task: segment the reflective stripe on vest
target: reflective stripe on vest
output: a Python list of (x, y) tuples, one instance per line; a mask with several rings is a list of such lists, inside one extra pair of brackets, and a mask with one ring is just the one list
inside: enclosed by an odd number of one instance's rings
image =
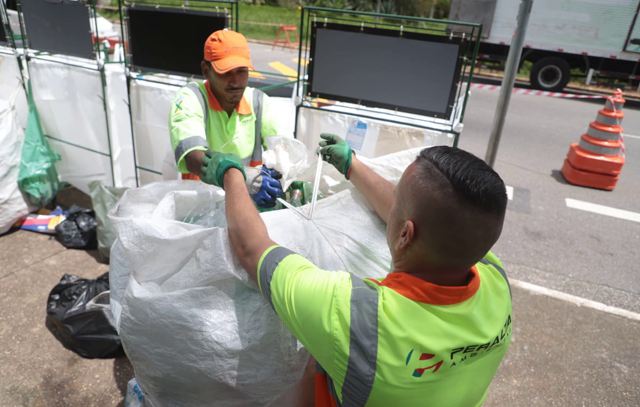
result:
[(185, 86), (192, 91), (196, 96), (201, 106), (205, 125), (205, 129), (208, 122), (208, 115), (209, 111), (207, 103), (204, 96), (201, 91), (199, 86), (197, 83), (191, 82)]
[(484, 258), (480, 260), (480, 263), (487, 265), (492, 266), (500, 273), (506, 282), (509, 289), (510, 297), (512, 297), (510, 284), (508, 279), (506, 273), (503, 268), (498, 265), (498, 264), (491, 262), (485, 258)]
[[(264, 93), (257, 89), (253, 89), (253, 111), (256, 117), (254, 133), (254, 149), (251, 156), (242, 160), (243, 165), (255, 167), (262, 164), (262, 103)], [(205, 130), (207, 129), (209, 111), (208, 104), (202, 92), (201, 88), (197, 83), (191, 82), (185, 86), (192, 91), (197, 96), (203, 111), (203, 115)], [(178, 154), (178, 148), (175, 150), (176, 162), (182, 154)], [(182, 148), (182, 152), (186, 151)]]
[(175, 152), (175, 159), (177, 163), (182, 155), (187, 151), (193, 148), (202, 146), (207, 147), (207, 141), (200, 136), (191, 136), (181, 140), (176, 147)]
[(351, 275), (352, 287), (350, 305), (350, 319), (349, 356), (346, 373), (342, 389), (342, 407), (348, 407), (364, 406), (370, 396), (374, 382), (377, 362), (378, 340), (378, 294), (377, 290), (366, 284), (360, 279)]
[(253, 110), (256, 117), (255, 126), (255, 137), (254, 148), (249, 165), (250, 166), (254, 167), (262, 164), (262, 108), (263, 92), (257, 89), (254, 89), (253, 94)]
[(273, 274), (281, 261), (287, 256), (291, 254), (295, 254), (294, 252), (284, 247), (279, 246), (274, 248), (267, 254), (263, 260), (259, 270), (261, 291), (266, 298), (273, 309), (275, 310), (272, 302), (270, 286)]
[[(346, 407), (364, 406), (369, 398), (374, 384), (377, 361), (378, 341), (378, 293), (376, 289), (368, 285), (358, 278), (352, 275), (351, 278), (352, 284), (350, 306), (350, 316), (349, 357), (345, 377), (342, 388), (342, 401), (341, 406)], [(273, 309), (270, 285), (274, 273), (280, 262), (286, 257), (295, 253), (286, 248), (278, 246), (271, 250), (263, 259), (259, 270), (260, 286), (262, 293)], [(335, 388), (331, 383), (331, 389)], [(331, 382), (331, 378), (327, 378)]]

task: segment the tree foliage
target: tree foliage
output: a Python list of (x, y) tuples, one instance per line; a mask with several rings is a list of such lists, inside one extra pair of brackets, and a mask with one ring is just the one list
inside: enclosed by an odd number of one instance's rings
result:
[(340, 9), (376, 12), (414, 16), (440, 18), (446, 18), (449, 12), (450, 0), (252, 0), (262, 2), (262, 4), (274, 5), (286, 7), (291, 7), (303, 5), (309, 5)]

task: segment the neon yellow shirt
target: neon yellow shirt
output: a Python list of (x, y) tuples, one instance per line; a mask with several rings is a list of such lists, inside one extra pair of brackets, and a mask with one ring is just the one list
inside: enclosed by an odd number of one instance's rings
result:
[[(191, 84), (180, 89), (177, 93), (170, 109), (169, 126), (171, 142), (179, 172), (188, 173), (184, 157), (193, 150), (207, 151), (207, 147), (214, 151), (235, 154), (243, 159), (249, 158), (253, 152), (255, 141), (255, 129), (256, 117), (253, 110), (253, 95), (254, 89), (247, 87), (242, 100), (229, 117), (205, 83)], [(262, 113), (262, 140), (264, 145), (266, 137), (278, 135), (273, 108), (270, 104), (268, 96), (264, 95)], [(207, 102), (207, 112), (204, 112), (199, 98), (190, 87), (196, 85)], [(207, 118), (205, 127), (205, 114)]]
[(331, 272), (320, 269), (304, 258), (282, 247), (274, 246), (265, 251), (258, 265), (258, 280), (260, 289), (285, 324), (315, 358), (331, 379), (336, 396), (343, 404), (377, 406), (478, 406), (483, 403), (490, 383), (509, 346), (511, 335), (511, 304), (510, 289), (499, 260), (491, 252), (470, 270), (472, 277), (466, 286), (458, 287), (437, 286), (405, 273), (391, 273), (381, 280), (362, 280), (344, 271)]

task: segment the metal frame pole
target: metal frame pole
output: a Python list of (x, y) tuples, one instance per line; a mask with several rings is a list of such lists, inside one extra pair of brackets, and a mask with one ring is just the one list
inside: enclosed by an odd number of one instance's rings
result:
[(105, 52), (105, 61), (102, 60), (100, 47), (101, 43), (98, 28), (97, 11), (95, 2), (91, 2), (87, 4), (90, 8), (94, 22), (95, 28), (95, 56), (97, 67), (99, 73), (102, 93), (101, 99), (103, 103), (103, 107), (105, 118), (105, 125), (109, 155), (112, 180), (112, 186), (116, 187), (116, 182), (115, 173), (112, 150), (111, 129), (109, 121), (110, 117), (108, 107), (106, 84), (105, 63), (106, 59), (108, 59), (108, 51)]
[(518, 69), (528, 22), (534, 0), (521, 0), (517, 20), (517, 25), (513, 35), (507, 59), (503, 80), (494, 118), (493, 125), (485, 157), (487, 164), (492, 167), (494, 166), (498, 148), (512, 92), (515, 79)]
[(123, 57), (127, 94), (127, 101), (126, 99), (130, 121), (130, 125), (132, 148), (132, 152), (134, 168), (134, 172), (136, 187), (140, 187), (140, 183), (138, 171), (139, 168), (137, 159), (135, 137), (134, 124), (131, 105), (131, 80), (130, 69), (128, 57), (128, 47), (124, 46), (126, 42), (125, 31), (125, 17), (124, 12), (126, 4), (123, 4), (126, 0), (119, 0), (118, 2), (121, 31), (121, 36), (123, 43)]

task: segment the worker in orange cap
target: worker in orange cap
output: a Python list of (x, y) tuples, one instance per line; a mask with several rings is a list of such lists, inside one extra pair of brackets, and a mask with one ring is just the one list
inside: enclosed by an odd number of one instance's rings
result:
[[(261, 91), (248, 87), (249, 70), (252, 66), (247, 40), (242, 34), (226, 29), (213, 32), (205, 41), (201, 68), (205, 81), (201, 83), (193, 82), (179, 90), (171, 106), (169, 126), (172, 146), (179, 172), (197, 175), (203, 182), (214, 184), (215, 175), (211, 169), (226, 165), (233, 166), (240, 158), (249, 187), (251, 196), (259, 208), (274, 207), (277, 197), (282, 195), (282, 188), (277, 171), (262, 166), (262, 150), (267, 137), (277, 135), (277, 128), (270, 111), (269, 98)], [(212, 152), (216, 152), (215, 158), (224, 161), (219, 165), (207, 166)]]

